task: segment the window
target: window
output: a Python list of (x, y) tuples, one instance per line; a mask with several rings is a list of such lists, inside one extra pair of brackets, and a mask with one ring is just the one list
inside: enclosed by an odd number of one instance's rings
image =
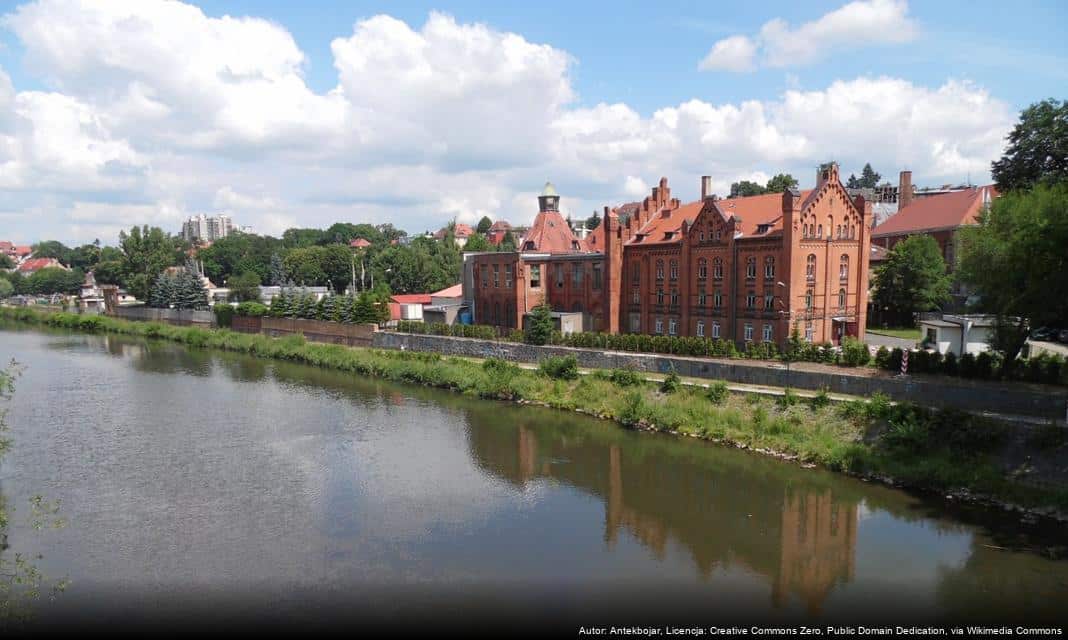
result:
[(809, 323), (805, 325), (805, 340), (810, 343), (814, 341), (814, 329), (813, 324)]
[(696, 324), (696, 335), (699, 337), (704, 337), (704, 320), (698, 320)]
[(513, 265), (506, 265), (505, 274), (505, 284), (506, 288), (512, 288), (513, 270)]
[(816, 238), (822, 238), (823, 236), (823, 225), (818, 225), (817, 234)]
[(572, 267), (572, 286), (580, 289), (583, 285), (584, 266), (580, 264), (574, 264)]
[(655, 318), (655, 333), (659, 335), (663, 333), (663, 320), (660, 318)]
[(840, 259), (840, 280), (844, 282), (848, 280), (849, 270), (849, 255), (843, 254)]
[(804, 223), (803, 228), (803, 238), (808, 238), (809, 236), (809, 225)]
[(773, 331), (772, 324), (768, 323), (763, 324), (763, 329), (762, 340), (765, 342), (771, 342), (773, 338)]
[(806, 279), (810, 281), (814, 281), (816, 276), (816, 258), (815, 254), (808, 254), (806, 261)]
[(812, 311), (814, 303), (814, 290), (810, 289), (806, 291), (805, 300), (805, 308)]
[(495, 288), (500, 288), (500, 264), (493, 264), (493, 284)]
[(481, 283), (483, 288), (488, 288), (488, 278), (489, 270), (487, 266), (483, 265), (480, 269), (481, 275)]
[(706, 279), (708, 274), (707, 261), (704, 257), (698, 260), (698, 278), (703, 280)]
[(670, 263), (670, 280), (674, 281), (678, 280), (678, 262), (673, 259)]
[(657, 304), (659, 305), (663, 305), (664, 303), (664, 293), (663, 289), (658, 289), (657, 292)]
[(714, 307), (719, 310), (722, 306), (722, 300), (723, 298), (722, 293), (719, 289), (714, 292), (713, 301)]
[(924, 342), (935, 344), (937, 343), (937, 332), (935, 328), (926, 328), (926, 336)]
[(600, 263), (598, 263), (593, 265), (592, 271), (593, 277), (592, 288), (595, 290), (600, 290), (602, 286), (602, 267)]
[(556, 286), (559, 288), (562, 288), (564, 284), (564, 280), (563, 265), (558, 263), (554, 265), (554, 270)]
[(494, 309), (493, 324), (496, 325), (500, 325), (500, 303), (496, 301), (494, 305)]
[(656, 265), (656, 279), (661, 282), (664, 278), (664, 264), (662, 260), (657, 260)]
[(721, 230), (717, 228), (715, 231), (714, 235), (714, 239), (718, 241), (719, 240), (721, 239)]
[(700, 289), (698, 293), (698, 306), (702, 307), (706, 306), (707, 301), (707, 297), (705, 289)]
[(530, 265), (530, 288), (540, 288), (541, 276), (541, 272), (540, 265)]
[(747, 279), (756, 279), (756, 257), (750, 257), (747, 259), (746, 274)]
[(715, 258), (713, 262), (713, 275), (714, 279), (718, 280), (722, 280), (723, 276), (723, 264), (721, 258)]
[(755, 309), (756, 303), (756, 297), (755, 292), (749, 291), (746, 298), (746, 307), (751, 310)]
[(673, 289), (670, 298), (670, 302), (671, 306), (678, 306), (679, 302), (679, 294), (677, 289)]
[(775, 276), (775, 259), (772, 255), (765, 258), (765, 279), (773, 279)]
[(640, 304), (640, 293), (638, 289), (634, 289), (633, 292), (632, 299), (632, 303), (636, 305)]
[(718, 339), (720, 336), (720, 326), (719, 322), (713, 321), (712, 324), (712, 337)]
[(641, 266), (639, 262), (635, 262), (632, 266), (632, 275), (631, 279), (632, 281), (631, 285), (638, 288), (640, 281)]
[(704, 242), (705, 240), (705, 232), (703, 231), (702, 230), (699, 234), (699, 238), (701, 242)]
[(764, 309), (767, 311), (774, 311), (774, 295), (772, 291), (768, 290), (764, 294)]
[(841, 225), (838, 225), (835, 232), (836, 238), (841, 239), (842, 237), (842, 229)]
[(843, 310), (846, 306), (846, 288), (841, 288), (838, 293), (838, 307)]
[(669, 319), (669, 327), (668, 331), (669, 335), (677, 335), (677, 323), (676, 319), (672, 318), (673, 319)]
[(751, 342), (753, 339), (753, 327), (751, 323), (745, 323), (744, 328), (744, 340), (747, 342)]

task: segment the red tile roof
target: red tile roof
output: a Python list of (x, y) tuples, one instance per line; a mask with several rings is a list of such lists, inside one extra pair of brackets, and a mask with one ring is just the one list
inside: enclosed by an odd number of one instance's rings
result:
[(371, 246), (372, 243), (367, 240), (363, 238), (355, 238), (350, 243), (350, 247), (355, 248), (365, 248)]
[(32, 252), (32, 246), (21, 245), (15, 247), (16, 254), (21, 257), (30, 255)]
[(911, 234), (942, 229), (950, 229), (977, 223), (977, 216), (987, 204), (999, 195), (996, 188), (992, 185), (915, 199), (873, 230), (873, 237), (880, 237)]
[(400, 304), (430, 304), (432, 294), (428, 293), (420, 293), (418, 294), (396, 294), (391, 296), (391, 300), (395, 303)]
[(14, 249), (14, 245), (9, 241), (0, 241), (0, 251), (6, 251)]
[[(782, 230), (782, 193), (771, 193), (761, 195), (723, 199), (716, 201), (716, 205), (726, 218), (737, 216), (742, 223), (736, 226), (736, 230), (741, 231), (744, 237), (758, 235), (758, 226), (763, 225), (769, 225), (765, 233), (769, 235)], [(804, 204), (812, 194), (813, 190), (800, 191), (800, 198)]]
[(463, 295), (462, 287), (462, 283), (460, 283), (430, 294), (433, 297), (445, 297), (458, 298)]
[(704, 206), (704, 201), (697, 201), (671, 209), (664, 209), (654, 214), (627, 244), (644, 244), (673, 243), (681, 241), (681, 227), (684, 220), (690, 226)]
[[(604, 220), (602, 219), (601, 223), (592, 231), (588, 234), (584, 241), (585, 250), (589, 252), (603, 252), (605, 249), (605, 229), (606, 225)], [(608, 217), (618, 221), (618, 216), (615, 210), (610, 210)]]
[[(469, 225), (462, 223), (456, 223), (454, 229), (454, 237), (460, 239), (466, 239), (475, 233), (473, 228)], [(446, 235), (448, 231), (448, 227), (445, 227), (436, 232), (433, 236), (437, 239), (443, 239)]]
[(55, 258), (30, 258), (18, 266), (18, 271), (27, 273), (37, 271), (44, 268), (53, 267), (63, 267)]
[(582, 251), (584, 246), (575, 236), (560, 213), (555, 211), (539, 212), (530, 228), (522, 240), (519, 247), (521, 251), (530, 251), (542, 253), (570, 253)]

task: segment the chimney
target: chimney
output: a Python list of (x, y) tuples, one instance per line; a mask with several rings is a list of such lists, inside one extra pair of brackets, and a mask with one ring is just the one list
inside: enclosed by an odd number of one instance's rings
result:
[(911, 171), (906, 170), (900, 172), (899, 177), (898, 204), (898, 210), (905, 208), (911, 203), (913, 196), (913, 186), (911, 180)]
[(701, 199), (706, 200), (712, 196), (712, 180), (710, 176), (701, 176)]

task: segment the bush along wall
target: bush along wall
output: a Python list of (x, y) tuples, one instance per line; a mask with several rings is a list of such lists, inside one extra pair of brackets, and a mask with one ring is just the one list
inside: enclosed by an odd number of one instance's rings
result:
[[(1068, 368), (1064, 357), (1045, 353), (1026, 359), (1021, 359), (1014, 367), (1006, 368), (1000, 354), (988, 351), (976, 355), (967, 353), (959, 357), (952, 352), (944, 354), (922, 350), (909, 350), (908, 373), (919, 373), (949, 375), (968, 379), (1021, 381), (1025, 382), (1068, 385)], [(883, 346), (875, 356), (876, 367), (899, 373), (904, 352), (899, 347), (889, 351)]]

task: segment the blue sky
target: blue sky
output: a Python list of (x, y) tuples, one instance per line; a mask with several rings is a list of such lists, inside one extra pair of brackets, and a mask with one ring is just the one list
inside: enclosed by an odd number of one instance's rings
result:
[[(709, 172), (720, 189), (737, 179), (763, 179), (783, 169), (806, 179), (811, 166), (829, 157), (841, 160), (846, 175), (869, 158), (887, 178), (910, 167), (921, 184), (986, 178), (985, 170), (1020, 108), (1046, 97), (1061, 98), (1068, 81), (1068, 2), (827, 2), (495, 3), (207, 1), (192, 3), (176, 20), (167, 7), (147, 0), (120, 8), (70, 0), (0, 3), (0, 14), (11, 16), (0, 25), (0, 68), (19, 97), (10, 108), (28, 137), (13, 135), (9, 148), (21, 149), (6, 181), (0, 144), (0, 189), (10, 189), (0, 217), (26, 226), (26, 235), (105, 236), (142, 215), (170, 227), (191, 213), (225, 209), (265, 231), (277, 232), (286, 224), (328, 224), (335, 219), (392, 220), (414, 231), (450, 218), (465, 220), (485, 214), (525, 221), (524, 204), (547, 177), (562, 185), (576, 212), (636, 198), (662, 174), (682, 183), (685, 197), (696, 191), (696, 176)], [(242, 51), (265, 59), (287, 50), (290, 37), (296, 51), (249, 73), (271, 75), (268, 88), (252, 93), (214, 82), (218, 73), (193, 66), (248, 67)], [(58, 145), (34, 152), (33, 144), (75, 129), (87, 138), (68, 175), (41, 164)], [(746, 60), (701, 64), (717, 44), (730, 38), (755, 47)], [(190, 76), (184, 88), (136, 68), (138, 58), (159, 61), (161, 76)], [(373, 66), (395, 65), (390, 72), (409, 79), (404, 96), (379, 97), (395, 89), (389, 75), (376, 75)], [(514, 65), (486, 58), (504, 57), (510, 35), (525, 47)], [(161, 36), (157, 48), (128, 28), (140, 19)], [(425, 29), (432, 11), (449, 15), (436, 40)], [(422, 37), (410, 69), (391, 57)], [(238, 18), (239, 27), (206, 37), (226, 14)], [(350, 42), (340, 59), (349, 71), (339, 76), (334, 40)], [(892, 13), (893, 20), (864, 20), (863, 10)], [(772, 20), (787, 37), (760, 36)], [(151, 103), (117, 99), (127, 91), (150, 97)], [(444, 90), (452, 84), (472, 84), (469, 96)], [(426, 197), (412, 197), (414, 182), (432, 187)], [(902, 141), (878, 149), (893, 130)], [(375, 21), (382, 13), (403, 23)], [(90, 170), (94, 179), (72, 179)], [(5, 105), (0, 98), (0, 137)]]

